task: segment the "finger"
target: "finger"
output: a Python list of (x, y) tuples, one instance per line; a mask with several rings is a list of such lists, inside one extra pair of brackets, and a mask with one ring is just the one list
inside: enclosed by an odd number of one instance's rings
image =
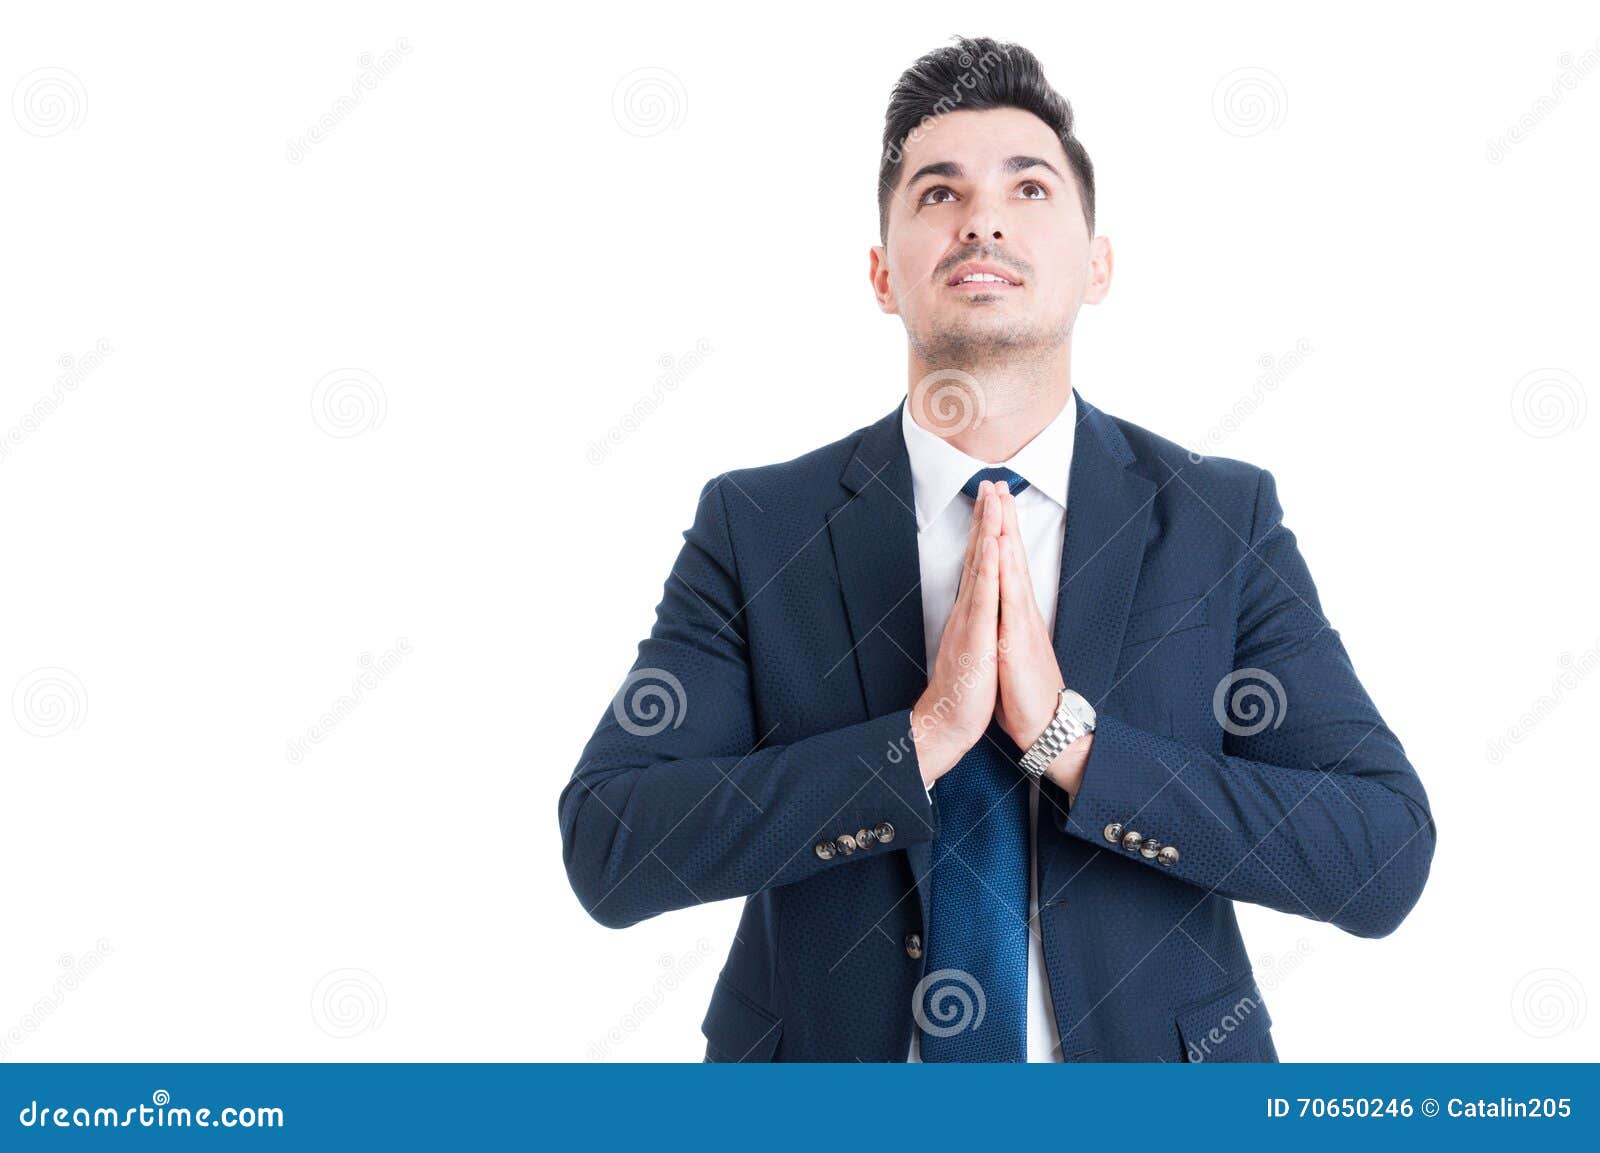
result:
[(1029, 610), (1032, 597), (1031, 577), (1028, 569), (1025, 549), (1016, 514), (1015, 498), (1008, 494), (1001, 500), (1004, 530), (1000, 539), (1002, 545), (1000, 591), (1003, 612), (1009, 613), (1012, 620), (1026, 619), (1016, 614)]
[(981, 539), (977, 577), (974, 583), (974, 594), (969, 621), (974, 647), (986, 653), (995, 647), (999, 608), (999, 544), (997, 538), (986, 535)]
[(974, 522), (969, 543), (969, 554), (964, 563), (962, 586), (958, 589), (957, 603), (965, 606), (970, 604), (970, 594), (963, 599), (963, 594), (969, 594), (978, 569), (980, 541), (986, 536), (998, 537), (1001, 524), (997, 491), (991, 482), (983, 481), (980, 485), (974, 512)]
[(962, 588), (958, 590), (958, 602), (968, 582), (968, 578), (976, 572), (978, 556), (978, 544), (985, 505), (985, 495), (988, 491), (989, 481), (980, 482), (974, 505), (967, 544), (963, 557)]

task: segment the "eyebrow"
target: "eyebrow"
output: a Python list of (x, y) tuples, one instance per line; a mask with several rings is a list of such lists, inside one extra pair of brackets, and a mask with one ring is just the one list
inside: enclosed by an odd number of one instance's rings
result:
[[(940, 161), (925, 165), (917, 170), (906, 184), (908, 190), (920, 180), (927, 177), (961, 178), (965, 174), (960, 164), (952, 161)], [(1002, 165), (1002, 169), (1005, 174), (1014, 174), (1035, 167), (1041, 167), (1049, 171), (1060, 181), (1065, 179), (1056, 168), (1044, 159), (1032, 156), (1017, 155), (1008, 158)]]

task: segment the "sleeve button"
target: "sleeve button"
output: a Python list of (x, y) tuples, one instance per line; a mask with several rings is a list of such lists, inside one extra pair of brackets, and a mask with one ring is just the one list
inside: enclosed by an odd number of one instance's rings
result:
[(1175, 864), (1179, 858), (1179, 852), (1175, 846), (1169, 844), (1161, 847), (1158, 854), (1159, 863), (1169, 867)]
[(1120, 843), (1123, 831), (1123, 824), (1114, 822), (1104, 827), (1103, 834), (1107, 841), (1114, 844)]
[(886, 844), (894, 840), (896, 833), (894, 826), (890, 823), (885, 821), (878, 824), (874, 830), (878, 842)]
[(831, 859), (835, 856), (836, 850), (834, 842), (830, 840), (818, 841), (814, 847), (814, 851), (819, 858), (826, 861)]

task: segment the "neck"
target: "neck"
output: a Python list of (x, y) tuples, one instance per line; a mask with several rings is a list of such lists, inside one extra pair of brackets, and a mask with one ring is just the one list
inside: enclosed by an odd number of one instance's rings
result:
[(1036, 359), (1017, 359), (956, 366), (927, 364), (913, 352), (908, 359), (908, 402), (913, 420), (971, 457), (992, 464), (1011, 459), (1062, 411), (1072, 394), (1069, 342)]

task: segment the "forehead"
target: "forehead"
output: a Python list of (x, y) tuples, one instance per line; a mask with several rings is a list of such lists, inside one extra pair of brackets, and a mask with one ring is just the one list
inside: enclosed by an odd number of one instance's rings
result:
[(926, 121), (911, 133), (902, 148), (901, 182), (905, 182), (927, 163), (955, 162), (971, 177), (998, 171), (1007, 158), (1017, 155), (1039, 156), (1065, 171), (1066, 157), (1058, 137), (1042, 119), (1020, 108), (1001, 108), (955, 111)]

